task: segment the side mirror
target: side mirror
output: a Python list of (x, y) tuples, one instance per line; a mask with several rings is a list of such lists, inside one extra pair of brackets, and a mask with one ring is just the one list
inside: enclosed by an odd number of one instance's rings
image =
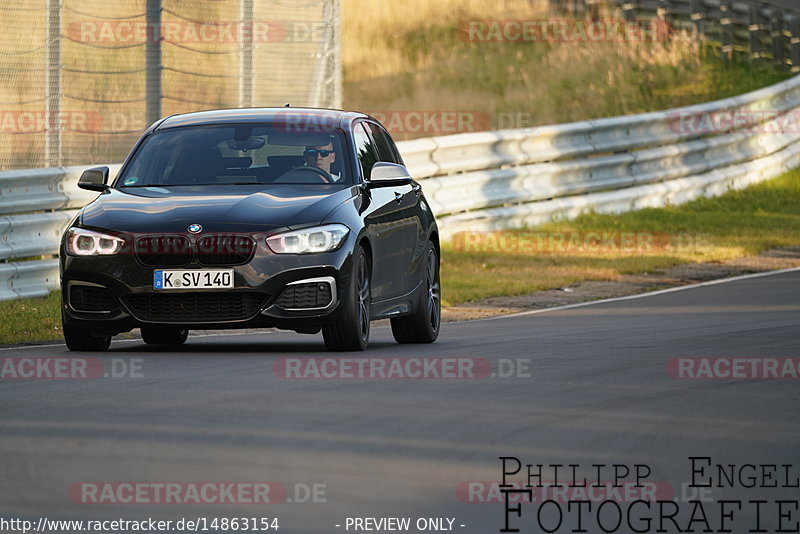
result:
[(412, 179), (408, 170), (402, 165), (384, 162), (377, 162), (372, 167), (369, 185), (373, 187), (385, 187), (411, 184)]
[(109, 173), (109, 168), (105, 166), (85, 170), (80, 177), (78, 184), (79, 187), (83, 189), (102, 192), (108, 189), (107, 181)]

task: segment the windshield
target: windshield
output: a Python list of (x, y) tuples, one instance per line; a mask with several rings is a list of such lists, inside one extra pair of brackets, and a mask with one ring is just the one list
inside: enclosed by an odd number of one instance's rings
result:
[(299, 132), (288, 131), (287, 125), (258, 125), (236, 124), (177, 128), (158, 131), (148, 137), (134, 155), (116, 185), (120, 187), (190, 186), (199, 185), (318, 184), (352, 184), (353, 180), (344, 157), (344, 136), (342, 131), (336, 129)]

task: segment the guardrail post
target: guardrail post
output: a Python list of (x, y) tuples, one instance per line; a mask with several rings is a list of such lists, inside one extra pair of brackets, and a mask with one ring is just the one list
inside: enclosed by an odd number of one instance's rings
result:
[(795, 73), (800, 72), (800, 19), (796, 16), (790, 16), (788, 20), (790, 35), (790, 55), (791, 71)]
[(624, 3), (622, 8), (625, 20), (629, 22), (634, 22), (638, 18), (638, 14), (639, 0), (628, 0)]
[(763, 55), (761, 39), (761, 34), (762, 30), (761, 19), (760, 6), (754, 5), (749, 5), (748, 24), (749, 50), (750, 60), (756, 60), (761, 59)]
[(146, 18), (148, 30), (146, 49), (146, 114), (148, 125), (153, 123), (161, 118), (162, 78), (162, 52), (161, 48), (162, 32), (162, 0), (147, 0), (146, 7)]
[(59, 117), (60, 113), (61, 81), (61, 0), (48, 0), (47, 17), (46, 77), (45, 86), (46, 91), (45, 104), (45, 167), (61, 166), (61, 127)]
[(696, 37), (705, 38), (704, 28), (705, 14), (705, 6), (703, 0), (691, 0), (690, 9), (691, 7), (691, 13), (690, 17), (694, 25)]
[(770, 18), (770, 31), (772, 54), (775, 65), (781, 67), (785, 67), (783, 33), (783, 23), (781, 13), (776, 10), (772, 10)]
[(722, 43), (721, 52), (723, 60), (729, 61), (733, 58), (734, 38), (734, 29), (731, 8), (731, 0), (723, 0), (720, 4), (720, 8), (721, 14), (720, 23), (722, 31)]
[(253, 101), (253, 0), (241, 0), (240, 8), (241, 28), (240, 34), (242, 38), (240, 57), (239, 88), (239, 107), (252, 107)]

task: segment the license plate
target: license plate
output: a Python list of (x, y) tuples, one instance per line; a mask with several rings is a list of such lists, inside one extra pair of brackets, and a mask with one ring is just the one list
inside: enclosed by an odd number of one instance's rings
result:
[(221, 269), (219, 270), (155, 270), (153, 285), (155, 289), (212, 289), (233, 288), (233, 269)]

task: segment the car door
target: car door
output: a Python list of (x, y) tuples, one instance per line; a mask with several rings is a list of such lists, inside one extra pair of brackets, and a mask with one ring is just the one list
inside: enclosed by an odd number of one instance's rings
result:
[[(400, 277), (402, 266), (404, 245), (401, 230), (401, 222), (404, 215), (401, 204), (397, 202), (394, 188), (390, 187), (369, 188), (366, 193), (370, 199), (363, 214), (367, 235), (373, 248), (372, 279), (372, 301), (377, 302), (401, 295), (403, 291), (403, 285)], [(356, 154), (360, 164), (360, 169), (365, 180), (369, 180), (372, 167), (379, 159), (378, 150), (364, 123), (359, 121), (354, 127), (353, 131)]]
[[(394, 244), (403, 250), (396, 251), (397, 264), (400, 270), (400, 283), (402, 287), (401, 294), (406, 294), (412, 291), (421, 280), (418, 272), (419, 261), (426, 236), (420, 216), (420, 207), (421, 187), (417, 184), (409, 184), (390, 188), (395, 202), (395, 206), (400, 212), (397, 217), (398, 228), (396, 232), (397, 237)], [(403, 164), (402, 160), (396, 146), (387, 131), (379, 124), (370, 121), (366, 123), (372, 136), (380, 161), (399, 164)]]

